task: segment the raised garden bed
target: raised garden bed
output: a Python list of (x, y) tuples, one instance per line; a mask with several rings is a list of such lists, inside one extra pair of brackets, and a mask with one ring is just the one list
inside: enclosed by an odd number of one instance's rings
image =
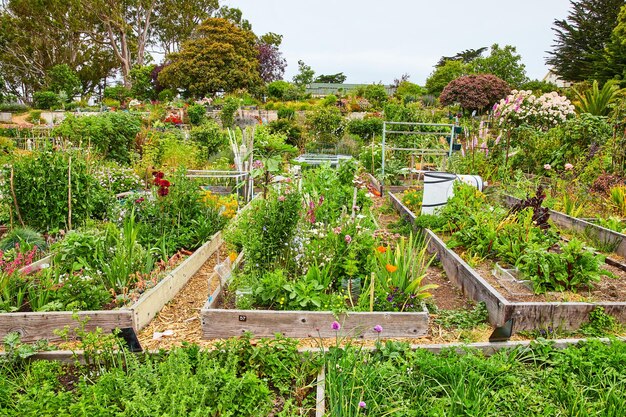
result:
[[(252, 333), (256, 337), (271, 337), (278, 334), (288, 337), (300, 338), (315, 337), (335, 337), (337, 333), (328, 324), (337, 321), (341, 326), (341, 334), (364, 339), (375, 339), (380, 336), (373, 328), (378, 325), (382, 326), (385, 330), (385, 337), (418, 338), (426, 335), (428, 331), (428, 313), (426, 309), (422, 312), (350, 312), (341, 314), (337, 316), (331, 311), (283, 311), (227, 309), (221, 306), (224, 287), (228, 284), (228, 280), (222, 281), (218, 273), (214, 273), (211, 280), (220, 280), (218, 287), (210, 296), (201, 312), (203, 337), (208, 339), (236, 337), (248, 332)], [(244, 258), (242, 252), (233, 264), (234, 269), (238, 267)]]
[[(617, 232), (585, 220), (574, 217), (568, 215), (554, 210), (550, 210), (550, 218), (557, 226), (593, 237), (603, 244), (615, 246), (614, 253), (626, 259), (626, 235)], [(504, 198), (507, 205), (512, 206), (521, 200), (508, 194)]]
[(223, 242), (221, 232), (217, 232), (214, 236), (163, 278), (156, 286), (143, 293), (137, 301), (128, 307), (107, 311), (47, 312), (0, 313), (0, 338), (4, 338), (9, 332), (19, 332), (22, 341), (35, 341), (40, 339), (59, 340), (54, 331), (68, 326), (72, 329), (78, 327), (80, 322), (86, 319), (85, 329), (91, 331), (99, 327), (108, 332), (116, 329), (131, 328), (137, 332), (147, 325), (161, 308), (171, 300), (187, 281), (220, 246)]
[[(595, 302), (547, 302), (531, 301), (525, 302), (513, 301), (499, 291), (486, 279), (473, 268), (468, 265), (457, 253), (447, 247), (444, 241), (430, 230), (425, 229), (425, 233), (429, 238), (429, 251), (437, 254), (450, 280), (454, 282), (463, 292), (466, 296), (477, 302), (485, 302), (488, 310), (491, 324), (497, 327), (511, 325), (511, 334), (524, 330), (549, 329), (576, 330), (589, 320), (589, 313), (597, 307), (603, 307), (606, 313), (614, 317), (622, 323), (626, 323), (626, 302), (617, 301), (607, 302), (599, 301)], [(394, 195), (389, 192), (389, 199), (399, 212), (411, 222), (417, 217)]]

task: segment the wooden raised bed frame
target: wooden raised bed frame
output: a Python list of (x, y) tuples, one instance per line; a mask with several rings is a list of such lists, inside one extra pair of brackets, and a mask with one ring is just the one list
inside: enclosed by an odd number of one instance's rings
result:
[[(332, 338), (338, 335), (355, 337), (365, 339), (377, 339), (380, 335), (372, 329), (377, 325), (382, 325), (384, 337), (418, 338), (427, 335), (429, 320), (427, 311), (419, 312), (354, 312), (341, 314), (337, 318), (332, 312), (320, 311), (287, 311), (222, 309), (215, 307), (222, 298), (222, 287), (226, 282), (221, 282), (210, 297), (201, 312), (203, 338), (208, 339), (234, 337), (239, 336), (248, 331), (256, 337), (272, 337), (279, 333), (286, 337), (301, 338), (313, 337)], [(331, 325), (334, 320), (342, 324), (339, 332), (332, 330)], [(233, 264), (233, 270), (241, 263), (243, 256), (242, 252)], [(210, 279), (220, 279), (216, 273)]]
[[(611, 245), (615, 243), (616, 247), (614, 253), (626, 259), (626, 235), (620, 233), (589, 222), (575, 217), (570, 216), (561, 212), (550, 210), (550, 219), (557, 225), (565, 229), (569, 229), (581, 233), (587, 233), (596, 238), (602, 243)], [(512, 206), (521, 200), (512, 196), (507, 195), (504, 197), (506, 205)]]
[(163, 278), (156, 286), (147, 291), (132, 305), (118, 310), (103, 311), (51, 312), (0, 313), (0, 338), (4, 338), (9, 332), (18, 332), (23, 342), (30, 342), (42, 339), (59, 340), (53, 331), (69, 326), (70, 330), (79, 327), (79, 321), (87, 320), (85, 330), (92, 331), (99, 327), (107, 333), (115, 329), (133, 328), (136, 332), (146, 327), (154, 317), (180, 290), (188, 281), (219, 248), (223, 242), (221, 232), (217, 232), (214, 236)]
[[(595, 303), (575, 302), (510, 302), (453, 251), (447, 248), (446, 244), (432, 231), (425, 229), (428, 242), (428, 251), (437, 254), (448, 277), (456, 286), (460, 288), (465, 296), (477, 302), (485, 302), (488, 310), (490, 323), (497, 327), (503, 327), (508, 323), (512, 323), (512, 333), (529, 330), (550, 329), (575, 330), (588, 321), (589, 314), (596, 306), (603, 307), (606, 313), (614, 317), (622, 323), (626, 323), (626, 302), (599, 302)], [(408, 220), (413, 223), (416, 217), (395, 195), (389, 193), (389, 198), (394, 207)]]

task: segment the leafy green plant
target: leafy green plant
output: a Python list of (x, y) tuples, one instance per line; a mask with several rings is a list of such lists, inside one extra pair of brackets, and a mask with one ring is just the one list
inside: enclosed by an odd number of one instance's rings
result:
[(604, 307), (596, 306), (589, 314), (589, 321), (581, 326), (580, 332), (586, 336), (591, 337), (604, 337), (604, 336), (618, 333), (622, 328), (619, 322), (613, 316), (606, 314)]
[(104, 158), (124, 164), (131, 163), (131, 154), (134, 149), (135, 139), (141, 128), (141, 121), (137, 116), (127, 112), (111, 112), (93, 116), (76, 116), (70, 115), (64, 119), (62, 123), (53, 129), (53, 135), (66, 139), (77, 145), (88, 146), (93, 146)]
[(616, 209), (620, 216), (626, 217), (626, 186), (618, 186), (610, 188), (610, 196), (612, 204), (616, 207)]
[(16, 227), (3, 237), (0, 241), (0, 251), (8, 251), (17, 247), (19, 247), (19, 251), (26, 252), (36, 248), (41, 251), (44, 251), (47, 247), (47, 243), (41, 234), (29, 227)]
[(208, 121), (191, 129), (190, 134), (190, 138), (202, 147), (205, 157), (208, 158), (222, 150), (228, 143), (227, 135), (223, 132), (215, 122), (211, 121)]
[(434, 311), (434, 322), (446, 329), (471, 329), (483, 324), (488, 323), (488, 311), (484, 302), (480, 302), (470, 310), (469, 309), (447, 310), (440, 310), (438, 309)]
[(187, 116), (188, 114), (190, 124), (197, 126), (202, 124), (206, 117), (206, 108), (201, 104), (195, 104), (188, 107), (187, 110)]
[(597, 116), (607, 116), (612, 110), (612, 104), (619, 99), (622, 91), (614, 81), (608, 81), (600, 88), (597, 80), (594, 80), (591, 88), (583, 91), (574, 88), (574, 93), (577, 99), (575, 103), (576, 108), (579, 113), (588, 113)]
[(593, 282), (599, 281), (602, 275), (610, 276), (610, 272), (603, 269), (604, 257), (600, 255), (596, 255), (591, 251), (585, 248), (583, 242), (575, 238), (566, 243), (559, 243), (561, 253), (546, 251), (545, 247), (535, 243), (529, 246), (518, 260), (516, 265), (525, 277), (532, 281), (535, 292), (540, 293), (548, 291), (575, 291), (582, 286), (591, 286)]
[(239, 107), (239, 102), (237, 98), (233, 97), (229, 97), (225, 99), (225, 100), (220, 113), (220, 119), (224, 128), (233, 127), (235, 120), (235, 114)]
[(21, 222), (39, 231), (54, 231), (69, 228), (68, 181), (71, 166), (71, 225), (75, 227), (92, 217), (97, 219), (105, 217), (112, 199), (111, 194), (101, 187), (90, 171), (90, 166), (83, 156), (76, 152), (66, 152), (46, 150), (15, 158), (11, 167), (4, 167), (2, 173), (5, 178), (13, 178), (13, 184), (7, 180), (1, 185), (2, 193), (13, 207), (12, 213), (14, 223)]
[[(422, 281), (425, 277), (428, 268), (435, 256), (430, 256), (427, 251), (427, 246), (422, 238), (415, 237), (411, 232), (408, 238), (400, 238), (393, 249), (381, 246), (376, 249), (376, 265), (369, 284), (369, 293), (375, 291), (380, 305), (385, 300), (395, 306), (397, 310), (413, 309), (419, 306), (420, 301), (432, 296), (428, 291), (439, 286), (432, 284), (422, 285)], [(369, 307), (374, 308), (375, 304)], [(371, 299), (368, 293), (367, 297)]]

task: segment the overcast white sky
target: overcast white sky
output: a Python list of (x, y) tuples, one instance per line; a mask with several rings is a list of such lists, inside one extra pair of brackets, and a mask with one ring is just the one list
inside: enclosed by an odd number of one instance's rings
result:
[(569, 0), (466, 0), (320, 0), (312, 1), (290, 0), (224, 0), (222, 4), (240, 8), (253, 27), (253, 31), (259, 35), (270, 31), (284, 35), (281, 50), (288, 63), (285, 79), (290, 80), (297, 71), (297, 61), (301, 59), (315, 70), (317, 75), (343, 72), (347, 77), (347, 83), (391, 82), (405, 72), (411, 75), (410, 81), (423, 85), (441, 55), (450, 56), (466, 49), (475, 49), (497, 43), (501, 46), (508, 44), (515, 46), (522, 57), (528, 76), (533, 79), (541, 79), (546, 74), (545, 57), (554, 40), (552, 25), (555, 18), (566, 18), (570, 7)]

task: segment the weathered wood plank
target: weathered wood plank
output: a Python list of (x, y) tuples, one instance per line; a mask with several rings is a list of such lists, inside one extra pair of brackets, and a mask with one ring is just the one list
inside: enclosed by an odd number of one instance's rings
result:
[[(256, 337), (272, 337), (278, 333), (288, 337), (300, 338), (313, 337), (334, 337), (338, 334), (366, 339), (375, 339), (380, 336), (390, 337), (414, 338), (424, 336), (428, 333), (428, 312), (409, 313), (391, 312), (357, 312), (341, 315), (337, 318), (330, 312), (292, 311), (246, 310), (206, 309), (202, 311), (202, 326), (203, 338), (212, 339), (239, 336), (246, 332), (250, 332)], [(332, 330), (331, 325), (333, 321), (338, 321), (342, 326), (339, 332)], [(380, 335), (372, 329), (377, 325), (381, 325), (384, 331)]]
[(394, 207), (400, 214), (404, 218), (408, 221), (413, 224), (416, 218), (416, 214), (412, 212), (409, 208), (404, 205), (399, 198), (395, 196), (392, 192), (388, 192), (388, 197), (391, 203)]
[(4, 338), (9, 332), (18, 332), (21, 336), (21, 340), (25, 342), (33, 342), (42, 339), (47, 339), (52, 341), (61, 339), (53, 331), (69, 326), (71, 330), (79, 327), (79, 321), (89, 318), (85, 325), (85, 329), (89, 331), (93, 331), (98, 327), (102, 328), (105, 332), (109, 332), (117, 328), (126, 328), (133, 327), (133, 315), (131, 311), (127, 310), (113, 310), (111, 311), (85, 311), (76, 313), (78, 320), (73, 319), (74, 313), (70, 312), (44, 312), (8, 313), (0, 313), (0, 338)]
[(456, 286), (460, 288), (465, 296), (477, 302), (485, 302), (489, 315), (490, 323), (496, 326), (502, 326), (510, 319), (509, 312), (507, 308), (510, 304), (499, 292), (484, 279), (459, 256), (453, 251), (448, 248), (445, 243), (438, 236), (428, 229), (424, 229), (429, 253), (436, 253), (445, 271), (447, 276)]
[(37, 261), (23, 267), (23, 268), (19, 269), (19, 273), (26, 275), (30, 274), (39, 270), (42, 266), (46, 264), (50, 265), (52, 261), (53, 257), (53, 255), (49, 255), (43, 258), (42, 258)]
[[(414, 344), (410, 345), (410, 350), (415, 350), (422, 349), (437, 354), (444, 350), (454, 349), (457, 353), (461, 355), (473, 350), (481, 351), (484, 355), (489, 356), (502, 350), (511, 349), (522, 347), (529, 347), (535, 340), (518, 340), (516, 341), (496, 342), (456, 343), (432, 344)], [(80, 350), (75, 351), (63, 350), (56, 351), (47, 351), (39, 352), (27, 359), (32, 361), (41, 360), (56, 361), (64, 363), (73, 363), (77, 360), (84, 364), (84, 351)], [(587, 339), (575, 338), (568, 339), (556, 339), (550, 340), (551, 345), (556, 349), (563, 349), (580, 343), (584, 343)], [(315, 347), (304, 347), (297, 350), (301, 353), (319, 352), (322, 349)], [(162, 350), (150, 350), (143, 353), (150, 355), (162, 355)], [(607, 344), (612, 343), (612, 339), (606, 338), (596, 339)], [(372, 350), (377, 349), (377, 346), (363, 346), (362, 350)], [(617, 337), (617, 341), (626, 341), (625, 337)], [(7, 352), (0, 352), (0, 358), (5, 357)], [(324, 383), (325, 376), (323, 374), (320, 382)], [(320, 381), (320, 375), (318, 376), (318, 385)]]
[(223, 244), (223, 240), (221, 232), (217, 232), (211, 239), (198, 249), (176, 268), (171, 272), (153, 288), (142, 295), (140, 299), (129, 308), (133, 312), (135, 319), (136, 330), (140, 330), (146, 327), (150, 322), (163, 307), (174, 298), (179, 291), (186, 285), (189, 280), (202, 266)]
[(325, 400), (325, 367), (322, 367), (319, 373), (317, 378), (316, 397), (316, 417), (324, 417), (326, 411)]
[[(561, 212), (550, 210), (550, 219), (557, 225), (565, 229), (569, 229), (581, 233), (585, 233), (594, 237), (604, 244), (617, 245), (614, 253), (626, 258), (626, 235), (619, 233), (590, 222), (570, 216)], [(512, 206), (521, 200), (506, 194), (505, 199), (506, 205)]]
[[(437, 255), (448, 277), (456, 286), (460, 288), (465, 296), (477, 302), (485, 302), (489, 315), (490, 322), (496, 326), (501, 326), (510, 318), (506, 316), (506, 307), (509, 303), (503, 296), (466, 263), (453, 251), (449, 249), (446, 245), (436, 234), (426, 228), (424, 232), (426, 237), (429, 252)], [(404, 217), (412, 223), (415, 221), (416, 215), (409, 209), (394, 195), (391, 192), (387, 194), (392, 204), (400, 213)]]

